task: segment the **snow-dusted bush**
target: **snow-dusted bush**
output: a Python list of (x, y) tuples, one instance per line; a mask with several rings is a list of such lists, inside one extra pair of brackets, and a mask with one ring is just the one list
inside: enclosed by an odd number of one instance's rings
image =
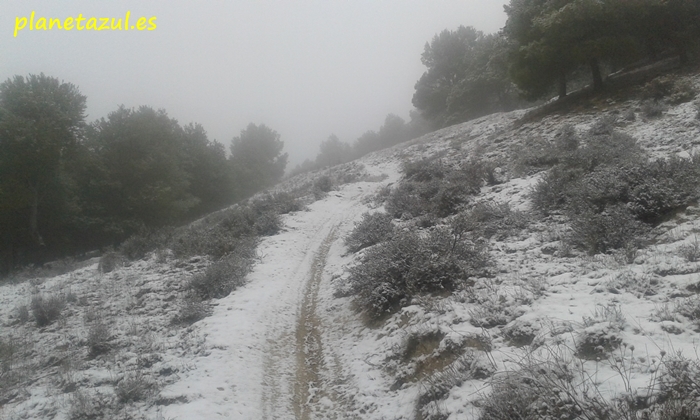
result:
[(159, 229), (144, 229), (133, 235), (121, 244), (119, 248), (119, 253), (130, 260), (135, 260), (144, 258), (150, 252), (159, 249), (166, 248), (171, 239), (174, 232), (173, 228), (166, 227)]
[(112, 251), (108, 251), (100, 257), (98, 265), (98, 270), (102, 273), (108, 273), (118, 268), (123, 265), (124, 261), (124, 256), (120, 253)]
[(626, 206), (618, 204), (613, 206), (609, 206), (599, 213), (590, 210), (575, 214), (571, 213), (571, 229), (570, 239), (572, 243), (584, 249), (590, 254), (603, 253), (615, 249), (638, 249), (642, 237), (649, 229), (636, 219)]
[(115, 393), (119, 402), (124, 403), (142, 401), (146, 400), (156, 392), (156, 384), (148, 377), (141, 372), (137, 371), (126, 375), (120, 380), (115, 388)]
[(278, 213), (267, 211), (257, 216), (255, 220), (254, 227), (256, 234), (263, 236), (270, 236), (274, 235), (278, 233), (282, 227), (282, 222)]
[(314, 192), (322, 193), (326, 193), (331, 191), (333, 183), (331, 177), (327, 175), (325, 175), (318, 178), (314, 183)]
[(648, 100), (643, 103), (641, 107), (642, 113), (646, 118), (653, 118), (662, 116), (665, 109), (665, 107), (660, 101), (654, 100)]
[(424, 293), (448, 292), (471, 283), (471, 278), (481, 273), (488, 263), (488, 257), (483, 248), (456, 236), (446, 228), (438, 228), (424, 236), (414, 232), (406, 231), (395, 234), (392, 238), (368, 250), (361, 264), (351, 268), (349, 281), (359, 304), (371, 318), (376, 319), (398, 308), (409, 304), (413, 296)]
[(86, 344), (88, 348), (88, 353), (90, 357), (95, 357), (101, 354), (107, 353), (111, 349), (110, 340), (112, 335), (108, 324), (102, 320), (99, 320), (90, 326), (86, 340)]
[(196, 275), (189, 281), (188, 288), (193, 291), (196, 295), (202, 299), (221, 298), (226, 296), (245, 283), (245, 277), (250, 271), (252, 264), (253, 253), (255, 248), (253, 244), (248, 246), (241, 246), (237, 252), (233, 252), (208, 267), (204, 273)]
[(536, 186), (532, 194), (533, 205), (545, 213), (555, 210), (565, 210), (571, 221), (573, 230), (572, 241), (592, 254), (619, 248), (633, 249), (639, 241), (639, 236), (649, 229), (644, 224), (655, 224), (674, 212), (696, 201), (700, 196), (697, 186), (700, 181), (700, 166), (697, 158), (673, 158), (648, 161), (632, 138), (598, 126), (596, 135), (590, 134), (584, 138), (581, 146), (561, 157), (561, 163), (554, 167)]
[(469, 162), (459, 169), (453, 169), (445, 166), (438, 160), (422, 160), (417, 162), (404, 164), (403, 168), (406, 178), (390, 192), (386, 202), (386, 211), (394, 217), (416, 217), (428, 214), (443, 217), (456, 213), (462, 205), (468, 201), (469, 197), (478, 194), (487, 174), (483, 165), (477, 162)]
[(69, 400), (68, 419), (73, 420), (90, 420), (107, 418), (112, 409), (113, 402), (111, 397), (102, 394), (98, 392), (90, 393), (80, 391), (72, 392)]
[(528, 216), (523, 212), (511, 209), (508, 203), (495, 204), (491, 203), (479, 203), (470, 210), (463, 212), (456, 216), (451, 222), (451, 226), (455, 232), (470, 232), (474, 235), (483, 237), (490, 238), (496, 235), (500, 239), (515, 232), (525, 228), (528, 224)]
[(361, 221), (355, 225), (355, 228), (345, 240), (345, 244), (350, 252), (356, 252), (367, 247), (374, 245), (383, 241), (389, 237), (393, 232), (392, 217), (385, 213), (364, 213)]
[(250, 205), (257, 214), (261, 214), (271, 212), (278, 214), (285, 214), (296, 211), (300, 211), (303, 207), (302, 203), (291, 194), (286, 192), (278, 192), (274, 193), (268, 193), (261, 196), (252, 201)]
[(31, 301), (31, 309), (37, 326), (42, 327), (50, 324), (55, 321), (60, 317), (61, 313), (65, 306), (65, 297), (61, 295), (52, 295), (48, 297), (45, 297), (41, 295), (34, 295)]
[[(235, 207), (226, 211), (225, 215), (218, 223), (197, 225), (183, 229), (174, 236), (171, 247), (176, 257), (181, 258), (197, 255), (207, 255), (217, 259), (229, 254), (241, 246), (241, 242), (245, 243), (256, 234), (255, 224), (256, 220), (255, 213), (246, 207)], [(255, 245), (254, 242), (245, 245)]]
[(210, 304), (195, 293), (191, 291), (192, 292), (187, 293), (179, 304), (177, 313), (171, 318), (171, 323), (177, 325), (190, 325), (208, 316), (211, 312), (211, 308)]

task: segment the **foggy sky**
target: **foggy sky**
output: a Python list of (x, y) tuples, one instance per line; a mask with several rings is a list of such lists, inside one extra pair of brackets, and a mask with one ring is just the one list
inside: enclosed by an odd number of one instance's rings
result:
[[(2, 0), (0, 7), (0, 82), (12, 76), (42, 73), (75, 84), (87, 98), (89, 122), (105, 116), (122, 104), (129, 108), (144, 105), (161, 108), (182, 124), (201, 122), (212, 140), (216, 139), (228, 147), (231, 139), (251, 122), (265, 124), (280, 133), (290, 157), (290, 167), (316, 155), (319, 143), (333, 133), (350, 144), (365, 131), (378, 129), (388, 113), (394, 113), (407, 120), (415, 83), (426, 69), (419, 60), (425, 44), (443, 29), (456, 29), (459, 25), (472, 26), (487, 33), (499, 31), (506, 19), (502, 0), (266, 0), (190, 1), (178, 0), (104, 1), (92, 0), (30, 1)], [(36, 31), (26, 28), (13, 37), (17, 17), (29, 17), (33, 10), (36, 18), (99, 17), (122, 18), (128, 10), (133, 25), (140, 16), (156, 18), (157, 29), (150, 31)]]

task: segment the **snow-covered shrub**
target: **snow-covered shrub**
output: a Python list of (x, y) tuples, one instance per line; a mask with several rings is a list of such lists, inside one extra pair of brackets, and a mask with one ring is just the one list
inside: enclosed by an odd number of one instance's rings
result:
[(385, 213), (364, 213), (361, 221), (355, 225), (355, 228), (345, 240), (345, 244), (350, 252), (355, 252), (383, 241), (393, 233), (392, 217)]
[(244, 246), (239, 249), (240, 252), (234, 252), (226, 256), (208, 267), (204, 273), (196, 275), (189, 280), (188, 289), (192, 290), (200, 299), (223, 298), (245, 283), (245, 277), (251, 270), (254, 246), (246, 247)]
[(468, 201), (469, 197), (478, 194), (486, 176), (485, 167), (478, 162), (469, 162), (459, 169), (453, 169), (445, 166), (438, 160), (422, 160), (417, 162), (404, 164), (403, 168), (406, 178), (396, 187), (392, 190), (386, 201), (386, 211), (395, 218), (406, 217), (416, 217), (428, 214), (443, 217), (456, 213), (462, 205)]
[(601, 129), (604, 134), (587, 136), (582, 146), (562, 157), (561, 163), (544, 176), (536, 186), (531, 196), (535, 207), (545, 213), (555, 210), (565, 210), (572, 224), (572, 241), (592, 254), (619, 248), (636, 249), (638, 238), (648, 229), (645, 224), (656, 224), (675, 211), (688, 205), (700, 198), (700, 192), (697, 187), (700, 177), (700, 166), (697, 158), (673, 158), (648, 161), (632, 138), (612, 131), (608, 133)]
[(112, 251), (109, 251), (101, 256), (98, 264), (98, 268), (99, 272), (104, 273), (108, 273), (122, 266), (124, 262), (124, 256), (120, 253)]
[(197, 225), (183, 229), (174, 236), (171, 247), (176, 257), (181, 258), (197, 255), (207, 255), (217, 259), (226, 255), (243, 246), (255, 246), (254, 241), (249, 240), (256, 235), (255, 224), (256, 220), (255, 213), (246, 207), (235, 207), (226, 211), (225, 215), (218, 223)]
[(274, 235), (278, 233), (282, 227), (282, 222), (278, 213), (267, 211), (262, 213), (255, 218), (254, 228), (256, 233), (261, 236), (270, 236)]
[(679, 247), (678, 251), (680, 256), (684, 258), (688, 262), (696, 262), (700, 260), (700, 241), (696, 235), (693, 240), (689, 244), (685, 244)]
[(69, 400), (68, 419), (73, 420), (90, 420), (107, 418), (112, 408), (113, 403), (111, 398), (98, 392), (92, 393), (84, 392), (80, 391), (73, 392)]
[(149, 378), (140, 371), (137, 371), (126, 375), (120, 380), (115, 388), (115, 393), (119, 402), (124, 403), (142, 401), (146, 400), (156, 392), (156, 384)]
[(446, 228), (437, 228), (425, 236), (409, 231), (397, 233), (390, 239), (368, 250), (361, 264), (351, 268), (349, 280), (352, 290), (356, 294), (359, 306), (363, 308), (371, 318), (376, 319), (400, 307), (408, 305), (412, 297), (418, 294), (448, 292), (471, 283), (471, 278), (480, 273), (488, 263), (488, 258), (483, 248), (456, 236)]
[(327, 175), (325, 175), (318, 178), (314, 183), (313, 189), (315, 195), (321, 195), (330, 191), (331, 191), (333, 185), (331, 177)]
[(391, 216), (396, 218), (407, 217), (417, 217), (427, 212), (427, 203), (432, 196), (437, 192), (437, 186), (435, 182), (429, 183), (421, 183), (404, 181), (392, 189), (386, 200), (385, 207), (387, 211)]
[(676, 420), (695, 419), (700, 418), (700, 363), (697, 359), (692, 360), (677, 354), (662, 361), (663, 371), (659, 378), (660, 397), (658, 406), (652, 411), (657, 416), (652, 418)]
[(171, 239), (174, 232), (173, 228), (167, 227), (159, 229), (143, 229), (130, 237), (119, 246), (119, 253), (130, 260), (135, 260), (144, 258), (149, 252), (160, 249), (166, 248)]
[(649, 229), (636, 219), (626, 206), (619, 204), (607, 207), (599, 213), (589, 210), (577, 214), (571, 213), (571, 229), (570, 239), (572, 243), (584, 249), (591, 255), (606, 252), (613, 249), (635, 249), (639, 247), (640, 239)]
[(530, 353), (517, 362), (517, 368), (495, 375), (492, 382), (492, 392), (483, 400), (480, 420), (538, 419), (592, 420), (613, 419), (629, 419), (637, 417), (625, 417), (617, 404), (605, 399), (597, 387), (599, 383), (583, 371), (583, 363), (576, 360), (568, 349), (555, 347), (539, 349), (537, 354)]
[(34, 295), (31, 300), (31, 309), (37, 326), (42, 327), (50, 324), (59, 318), (65, 306), (65, 297), (61, 295), (52, 295), (48, 297), (45, 297), (41, 295)]
[(445, 399), (453, 388), (460, 386), (467, 380), (473, 378), (472, 371), (472, 365), (476, 358), (476, 353), (471, 350), (443, 369), (433, 373), (422, 379), (420, 383), (420, 389), (417, 401), (416, 411), (420, 414), (422, 419), (429, 420), (447, 419), (449, 415), (441, 411), (438, 402)]
[(107, 323), (102, 320), (99, 320), (90, 326), (86, 340), (86, 344), (88, 348), (88, 353), (91, 358), (93, 358), (101, 354), (107, 353), (112, 348), (109, 342), (112, 334)]
[(175, 325), (190, 325), (208, 316), (211, 312), (211, 308), (209, 303), (193, 292), (188, 292), (184, 297), (178, 306), (178, 310), (171, 320), (171, 323)]
[(291, 212), (300, 211), (303, 207), (302, 203), (291, 194), (286, 192), (277, 192), (275, 193), (267, 193), (257, 198), (250, 203), (251, 207), (257, 214), (261, 214), (269, 212), (273, 212), (277, 214), (287, 214)]
[(527, 215), (520, 211), (513, 211), (507, 203), (496, 204), (490, 203), (477, 203), (471, 210), (458, 214), (451, 222), (451, 226), (455, 232), (470, 232), (474, 235), (486, 238), (490, 238), (496, 235), (500, 239), (526, 227), (528, 223), (528, 219)]
[(660, 101), (654, 100), (648, 100), (643, 103), (641, 107), (642, 113), (646, 118), (651, 118), (660, 117), (664, 113), (665, 107)]
[(553, 143), (543, 138), (535, 138), (531, 137), (523, 140), (524, 141), (516, 146), (512, 152), (512, 160), (515, 173), (526, 175), (536, 173), (544, 169), (550, 168), (558, 163), (560, 159), (560, 154)]

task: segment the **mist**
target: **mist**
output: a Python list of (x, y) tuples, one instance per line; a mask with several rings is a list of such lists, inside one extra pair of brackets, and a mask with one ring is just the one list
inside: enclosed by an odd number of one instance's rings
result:
[[(289, 157), (289, 167), (316, 155), (320, 143), (333, 133), (349, 144), (367, 130), (378, 128), (390, 112), (407, 120), (415, 84), (425, 70), (420, 59), (425, 43), (440, 31), (470, 25), (487, 33), (499, 31), (506, 19), (502, 1), (373, 1), (216, 1), (196, 3), (182, 1), (118, 2), (70, 1), (5, 2), (2, 6), (0, 79), (5, 80), (12, 76), (42, 73), (75, 84), (88, 99), (88, 121), (99, 119), (123, 105), (129, 108), (144, 105), (165, 110), (182, 124), (198, 121), (207, 131), (210, 139), (216, 139), (227, 147), (248, 123), (265, 124), (280, 133)], [(122, 18), (129, 11), (133, 25), (139, 17), (154, 18), (154, 30), (29, 30), (28, 25), (14, 36), (18, 19), (30, 17), (33, 11), (35, 18), (97, 17)]]

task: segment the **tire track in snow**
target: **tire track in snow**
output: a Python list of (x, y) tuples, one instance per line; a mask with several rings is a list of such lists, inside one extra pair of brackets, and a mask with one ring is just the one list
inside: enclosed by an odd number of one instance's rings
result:
[(324, 398), (329, 398), (333, 399), (333, 395), (325, 390), (321, 376), (324, 365), (323, 345), (322, 341), (321, 320), (317, 313), (320, 286), (328, 253), (336, 235), (335, 226), (322, 244), (312, 266), (311, 276), (306, 286), (296, 330), (296, 379), (294, 393), (294, 409), (295, 417), (299, 420), (310, 420), (313, 408)]

